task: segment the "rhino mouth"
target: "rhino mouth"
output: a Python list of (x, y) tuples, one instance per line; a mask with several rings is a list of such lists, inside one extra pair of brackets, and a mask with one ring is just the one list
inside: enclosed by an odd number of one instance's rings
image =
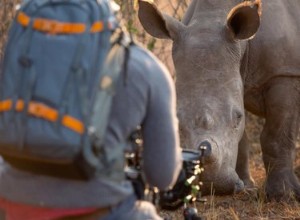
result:
[(229, 174), (227, 171), (227, 174), (221, 173), (218, 174), (213, 177), (209, 175), (205, 176), (204, 177), (200, 179), (203, 184), (202, 185), (201, 191), (202, 195), (228, 195), (236, 193), (241, 192), (244, 188), (245, 187), (243, 182), (238, 176), (235, 171), (236, 170), (232, 170)]

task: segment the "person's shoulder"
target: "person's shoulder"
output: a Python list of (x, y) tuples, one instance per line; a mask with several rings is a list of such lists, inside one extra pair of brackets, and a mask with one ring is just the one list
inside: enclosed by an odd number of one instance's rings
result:
[[(148, 90), (152, 95), (157, 94), (152, 97), (160, 96), (168, 100), (174, 93), (174, 81), (172, 78), (170, 73), (164, 64), (151, 52), (139, 45), (132, 46), (130, 55), (131, 59), (130, 66), (134, 73), (133, 74), (136, 78), (136, 82), (142, 83)], [(137, 80), (142, 79), (144, 80)]]
[(138, 71), (139, 73), (144, 75), (145, 77), (154, 79), (159, 78), (170, 78), (170, 74), (168, 70), (162, 62), (151, 52), (146, 49), (142, 46), (138, 44), (134, 44), (131, 48), (130, 55), (130, 62), (134, 69)]

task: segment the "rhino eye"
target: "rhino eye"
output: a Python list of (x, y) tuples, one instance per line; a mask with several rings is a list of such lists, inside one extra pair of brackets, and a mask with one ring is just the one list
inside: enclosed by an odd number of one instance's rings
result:
[(243, 113), (239, 111), (234, 111), (233, 114), (233, 122), (234, 128), (237, 128), (240, 124), (243, 118)]

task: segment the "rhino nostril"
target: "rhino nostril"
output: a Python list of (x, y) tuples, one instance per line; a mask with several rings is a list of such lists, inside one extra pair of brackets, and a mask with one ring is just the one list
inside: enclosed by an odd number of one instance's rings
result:
[(199, 149), (202, 153), (202, 156), (207, 157), (211, 155), (212, 153), (212, 147), (209, 141), (208, 142), (207, 140), (202, 142), (199, 144), (198, 151)]

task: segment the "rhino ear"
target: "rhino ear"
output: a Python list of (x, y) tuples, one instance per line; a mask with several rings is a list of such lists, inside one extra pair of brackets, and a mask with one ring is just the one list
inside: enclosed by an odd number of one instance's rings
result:
[(164, 39), (173, 39), (173, 40), (177, 37), (181, 30), (184, 26), (182, 23), (175, 19), (165, 14), (162, 14), (153, 3), (149, 0), (139, 0), (139, 7), (138, 16), (141, 23), (144, 28), (148, 33), (154, 37)]
[(239, 4), (232, 9), (229, 13), (227, 17), (227, 26), (231, 32), (232, 32), (235, 39), (239, 40), (243, 40), (251, 38), (256, 34), (260, 25), (260, 20), (262, 7), (261, 4), (261, 0), (250, 1), (250, 0)]

